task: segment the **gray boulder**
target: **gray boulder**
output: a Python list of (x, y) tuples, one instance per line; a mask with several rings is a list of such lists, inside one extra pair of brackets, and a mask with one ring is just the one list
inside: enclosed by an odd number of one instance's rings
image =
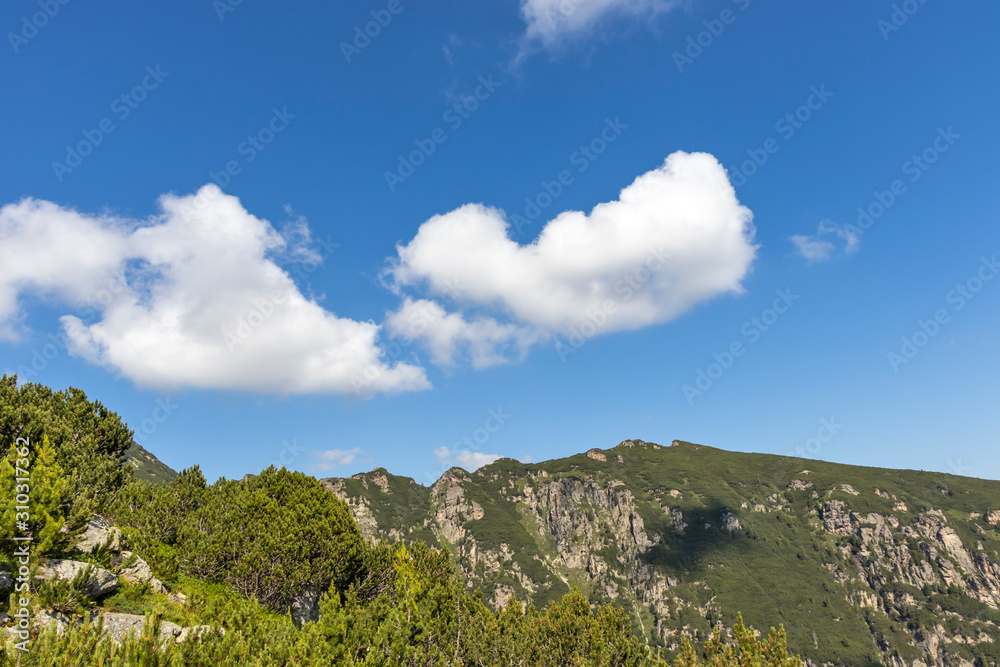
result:
[(181, 643), (191, 639), (197, 638), (217, 632), (223, 635), (225, 634), (225, 628), (217, 628), (207, 625), (200, 625), (183, 628), (176, 639), (176, 643)]
[(149, 566), (144, 560), (130, 552), (125, 551), (116, 559), (118, 566), (128, 563), (126, 566), (118, 570), (119, 576), (127, 582), (134, 584), (149, 582), (151, 590), (155, 593), (166, 594), (166, 590), (161, 581), (154, 576)]
[[(104, 612), (103, 617), (103, 628), (115, 642), (120, 644), (131, 633), (133, 637), (137, 637), (142, 633), (146, 620), (145, 616), (140, 615), (109, 612)], [(182, 633), (183, 629), (175, 623), (161, 620), (157, 639), (162, 643), (175, 642)]]
[[(41, 565), (37, 574), (44, 580), (72, 580), (82, 571), (88, 567), (87, 563), (77, 561), (58, 559), (49, 559)], [(114, 574), (105, 569), (93, 566), (86, 590), (87, 594), (94, 600), (114, 592), (118, 587), (118, 579)]]
[(110, 551), (117, 551), (120, 547), (121, 531), (99, 515), (92, 515), (88, 522), (86, 527), (74, 547), (83, 552), (90, 553), (110, 541)]
[(180, 592), (175, 592), (168, 594), (168, 600), (174, 603), (182, 606), (187, 604), (187, 596)]
[(292, 619), (296, 626), (300, 627), (308, 622), (314, 622), (319, 620), (319, 608), (320, 590), (314, 586), (308, 586), (298, 593), (292, 600), (290, 607)]
[(70, 623), (69, 617), (62, 613), (55, 611), (42, 609), (37, 612), (34, 619), (33, 626), (40, 629), (50, 626), (55, 627), (57, 635), (63, 635)]
[(13, 587), (13, 578), (11, 574), (5, 571), (0, 571), (0, 593), (4, 593), (4, 592)]

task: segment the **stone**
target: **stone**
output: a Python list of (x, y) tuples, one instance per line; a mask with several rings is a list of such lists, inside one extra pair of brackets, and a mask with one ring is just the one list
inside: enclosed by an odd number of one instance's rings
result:
[(107, 570), (78, 561), (59, 559), (49, 559), (40, 566), (38, 574), (44, 580), (73, 580), (77, 574), (88, 567), (93, 567), (86, 590), (87, 594), (94, 600), (114, 592), (118, 587), (118, 578), (112, 573)]
[(1000, 522), (1000, 510), (992, 510), (987, 512), (986, 516), (986, 520), (990, 525), (997, 526)]
[(172, 602), (181, 606), (186, 605), (187, 601), (187, 596), (180, 592), (174, 592), (169, 594), (167, 599)]
[(88, 521), (85, 529), (76, 543), (75, 548), (86, 553), (90, 553), (110, 542), (109, 547), (111, 551), (116, 551), (120, 548), (121, 530), (112, 525), (100, 515), (93, 515)]
[(590, 458), (603, 462), (607, 462), (607, 458), (604, 453), (597, 449), (592, 449), (587, 451), (586, 455)]
[(383, 469), (377, 469), (372, 476), (372, 481), (380, 488), (382, 492), (387, 494), (390, 493), (390, 489), (387, 477)]
[[(122, 643), (130, 633), (136, 638), (142, 633), (147, 618), (141, 615), (110, 612), (104, 612), (102, 619), (102, 626), (116, 643)], [(161, 620), (157, 639), (162, 643), (175, 642), (182, 633), (183, 628), (172, 622)]]
[(166, 590), (161, 581), (154, 576), (148, 564), (142, 559), (128, 551), (121, 553), (120, 557), (116, 559), (118, 566), (130, 563), (118, 571), (119, 576), (128, 583), (137, 584), (148, 582), (151, 590), (155, 593), (164, 594)]
[(306, 622), (314, 622), (319, 620), (319, 608), (320, 590), (314, 586), (308, 586), (293, 597), (290, 607), (292, 619), (297, 627), (303, 626)]
[(225, 628), (217, 628), (207, 625), (200, 625), (182, 628), (179, 634), (176, 638), (176, 643), (182, 643), (188, 640), (202, 637), (206, 635), (212, 634), (217, 632), (225, 636)]
[(57, 635), (63, 635), (69, 625), (70, 621), (69, 617), (62, 613), (56, 611), (41, 609), (36, 614), (32, 625), (37, 628), (54, 627)]
[(5, 571), (0, 571), (0, 593), (4, 592), (8, 589), (13, 587), (13, 578), (11, 574)]

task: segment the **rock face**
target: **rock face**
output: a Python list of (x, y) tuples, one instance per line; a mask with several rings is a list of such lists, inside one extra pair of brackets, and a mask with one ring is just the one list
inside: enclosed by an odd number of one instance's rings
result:
[(99, 515), (94, 515), (89, 519), (85, 529), (75, 546), (79, 550), (86, 553), (90, 553), (110, 542), (109, 547), (111, 551), (116, 551), (120, 548), (121, 530), (112, 525)]
[(453, 468), (428, 488), (379, 470), (347, 480), (325, 480), (374, 537), (418, 539), (449, 548), (464, 579), (484, 590), (490, 604), (500, 608), (513, 597), (540, 606), (579, 586), (594, 602), (612, 602), (630, 613), (634, 626), (652, 644), (676, 651), (682, 635), (703, 642), (716, 620), (733, 619), (737, 612), (765, 634), (770, 625), (785, 624), (791, 647), (812, 665), (881, 663), (895, 667), (948, 667), (990, 663), (1000, 640), (1000, 625), (992, 615), (1000, 606), (1000, 510), (989, 510), (1000, 496), (1000, 483), (902, 471), (887, 472), (772, 456), (733, 453), (676, 441), (668, 448), (631, 439), (611, 450), (593, 450), (563, 460), (527, 465), (504, 459), (472, 473)]
[[(38, 576), (46, 580), (73, 580), (77, 574), (87, 568), (88, 564), (79, 561), (56, 559), (49, 559), (39, 567)], [(112, 573), (107, 570), (98, 567), (88, 566), (93, 568), (87, 583), (86, 592), (91, 598), (96, 599), (103, 597), (118, 589), (118, 578)]]

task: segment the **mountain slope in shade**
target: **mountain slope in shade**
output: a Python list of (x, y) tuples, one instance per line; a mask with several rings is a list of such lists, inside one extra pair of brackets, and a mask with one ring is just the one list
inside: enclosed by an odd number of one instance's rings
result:
[(542, 605), (579, 586), (593, 601), (619, 604), (631, 613), (635, 631), (651, 643), (675, 650), (682, 634), (702, 641), (718, 621), (731, 626), (738, 611), (756, 628), (784, 623), (791, 648), (815, 662), (848, 665), (997, 665), (1000, 658), (1000, 483), (937, 473), (867, 468), (770, 455), (735, 453), (676, 440), (670, 447), (628, 439), (614, 448), (536, 464), (502, 459), (471, 474), (455, 467), (429, 488), (379, 469), (347, 479), (327, 478), (326, 486), (348, 503), (363, 532), (372, 537), (424, 541), (450, 549), (464, 577), (499, 607), (512, 597)]
[(137, 479), (153, 483), (169, 483), (179, 474), (162, 462), (134, 441), (126, 453), (126, 459), (133, 468)]

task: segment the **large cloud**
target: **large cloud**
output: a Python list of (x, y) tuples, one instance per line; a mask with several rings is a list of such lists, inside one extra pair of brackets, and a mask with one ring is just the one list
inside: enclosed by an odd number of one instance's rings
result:
[[(426, 221), (409, 243), (397, 247), (398, 256), (385, 274), (394, 289), (425, 289), (433, 295), (452, 298), (464, 308), (493, 309), (513, 321), (507, 328), (491, 320), (474, 320), (501, 342), (517, 341), (516, 332), (530, 330), (535, 341), (546, 334), (570, 333), (589, 320), (602, 333), (635, 329), (671, 320), (716, 295), (739, 292), (756, 253), (751, 211), (740, 204), (721, 164), (709, 154), (676, 152), (660, 167), (642, 175), (622, 191), (618, 200), (597, 205), (589, 214), (567, 210), (546, 224), (536, 241), (524, 246), (511, 239), (503, 212), (473, 203)], [(463, 318), (446, 319), (440, 312), (436, 321), (447, 321), (424, 335), (435, 358), (449, 359), (454, 340), (484, 340), (484, 336), (463, 332)], [(407, 302), (401, 312), (389, 317), (391, 323), (415, 307), (415, 302)], [(490, 356), (480, 348), (480, 358)]]
[[(225, 195), (215, 185), (207, 185), (195, 196), (164, 195), (160, 200), (162, 213), (146, 222), (88, 215), (47, 202), (29, 199), (0, 208), (0, 334), (12, 339), (18, 335), (19, 297), (22, 293), (45, 294), (79, 309), (101, 295), (98, 321), (91, 323), (71, 314), (62, 317), (70, 352), (115, 370), (143, 386), (249, 390), (268, 393), (363, 393), (419, 390), (429, 386), (423, 369), (405, 364), (389, 365), (377, 343), (379, 325), (339, 317), (302, 295), (289, 274), (275, 263), (273, 255), (310, 256), (310, 252), (290, 246), (267, 221), (251, 216), (234, 197)], [(301, 225), (294, 234), (299, 238), (305, 233)]]
[(547, 337), (544, 332), (534, 328), (499, 322), (491, 317), (478, 317), (470, 321), (458, 313), (447, 313), (441, 305), (431, 300), (406, 298), (400, 309), (388, 315), (385, 325), (388, 333), (410, 341), (417, 341), (428, 350), (434, 363), (445, 368), (457, 365), (459, 355), (466, 355), (474, 368), (481, 369), (523, 359), (532, 345)]
[(668, 10), (679, 4), (676, 0), (521, 0), (521, 14), (527, 25), (525, 40), (529, 43), (539, 43), (547, 47), (554, 46), (566, 38), (583, 34), (592, 29), (603, 19), (618, 15), (649, 17)]

